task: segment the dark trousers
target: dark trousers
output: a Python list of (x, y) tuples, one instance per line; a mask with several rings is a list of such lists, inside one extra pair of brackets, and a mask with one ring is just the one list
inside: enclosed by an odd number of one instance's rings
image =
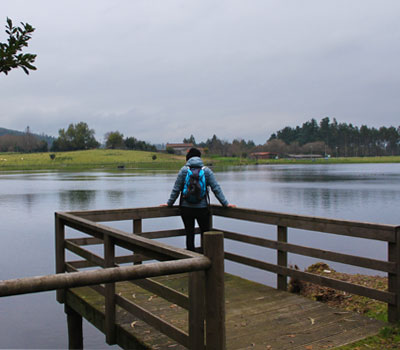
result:
[(184, 225), (186, 233), (186, 246), (188, 250), (195, 251), (195, 237), (194, 233), (195, 227), (195, 219), (200, 227), (201, 233), (201, 241), (204, 232), (210, 231), (210, 222), (209, 211), (208, 207), (202, 208), (191, 208), (182, 206), (180, 209), (181, 215)]

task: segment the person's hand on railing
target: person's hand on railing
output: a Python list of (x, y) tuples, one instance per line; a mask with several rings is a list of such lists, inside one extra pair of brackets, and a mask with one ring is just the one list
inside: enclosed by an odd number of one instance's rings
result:
[(168, 206), (168, 204), (164, 203), (159, 205), (160, 207), (164, 207)]

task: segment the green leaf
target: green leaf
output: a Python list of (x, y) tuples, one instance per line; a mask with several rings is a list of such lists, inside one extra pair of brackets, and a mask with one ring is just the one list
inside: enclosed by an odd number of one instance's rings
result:
[(8, 34), (9, 38), (7, 39), (7, 43), (0, 43), (0, 73), (2, 72), (7, 75), (10, 70), (19, 67), (23, 69), (26, 74), (29, 74), (29, 70), (36, 70), (36, 67), (32, 65), (36, 58), (36, 54), (16, 54), (28, 45), (28, 41), (32, 38), (30, 34), (35, 30), (32, 26), (27, 23), (21, 23), (22, 27), (14, 27), (11, 19), (7, 17), (6, 33)]

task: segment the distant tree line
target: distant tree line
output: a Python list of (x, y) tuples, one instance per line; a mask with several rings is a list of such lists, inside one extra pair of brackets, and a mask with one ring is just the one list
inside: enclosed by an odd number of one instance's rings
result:
[(219, 139), (215, 134), (212, 137), (203, 142), (197, 142), (192, 134), (189, 138), (183, 138), (183, 143), (189, 143), (194, 145), (194, 146), (202, 148), (206, 154), (215, 155), (234, 157), (247, 157), (251, 151), (255, 149), (256, 145), (252, 140), (246, 141), (242, 139), (236, 139), (231, 142), (224, 140)]
[(144, 141), (139, 140), (134, 137), (128, 137), (124, 139), (124, 136), (118, 131), (115, 131), (106, 133), (105, 138), (106, 142), (105, 147), (111, 149), (127, 149), (131, 150), (150, 151), (157, 151), (156, 146), (151, 144)]
[(302, 126), (290, 127), (288, 126), (272, 134), (266, 143), (262, 145), (257, 145), (251, 140), (235, 139), (232, 143), (219, 139), (216, 135), (204, 142), (197, 142), (192, 134), (189, 138), (183, 138), (183, 143), (191, 143), (198, 147), (202, 147), (206, 153), (213, 155), (241, 157), (245, 157), (254, 152), (269, 152), (274, 153), (282, 157), (292, 154), (311, 154), (324, 156), (329, 155), (337, 157), (370, 156), (379, 156), (400, 155), (400, 126), (396, 128), (392, 126), (389, 127), (371, 128), (365, 125), (360, 127), (345, 123), (338, 123), (334, 118), (332, 122), (327, 116), (318, 123), (314, 118), (302, 124)]
[[(99, 148), (102, 146), (95, 138), (95, 131), (89, 128), (88, 124), (84, 122), (80, 122), (76, 124), (70, 124), (67, 129), (59, 129), (58, 137), (56, 138), (45, 135), (38, 135), (30, 133), (29, 127), (23, 132), (2, 128), (0, 128), (0, 152), (46, 152), (50, 149), (53, 152), (84, 150)], [(156, 146), (141, 140), (139, 140), (134, 137), (124, 137), (119, 131), (105, 133), (105, 147), (111, 149), (123, 149), (147, 151), (157, 151)]]
[(98, 148), (101, 144), (94, 138), (95, 131), (89, 128), (87, 123), (83, 122), (80, 122), (76, 124), (70, 124), (67, 129), (60, 129), (58, 138), (54, 141), (51, 150), (54, 151), (67, 151), (84, 150)]
[(4, 134), (0, 136), (0, 152), (21, 152), (25, 153), (38, 152), (48, 152), (48, 143), (45, 141), (30, 133), (29, 127), (27, 127), (26, 132), (18, 134)]
[[(219, 139), (215, 134), (204, 142), (196, 142), (193, 135), (183, 139), (183, 143), (190, 143), (197, 147), (203, 148), (204, 154), (235, 157), (248, 157), (254, 152), (269, 152), (277, 154), (281, 157), (292, 154), (308, 154), (329, 155), (339, 157), (400, 155), (400, 127), (391, 127), (370, 128), (365, 125), (360, 127), (345, 123), (338, 123), (335, 118), (331, 123), (330, 118), (323, 118), (319, 123), (313, 119), (293, 128), (288, 126), (272, 134), (266, 143), (262, 145), (257, 145), (251, 140), (236, 139), (231, 142)], [(44, 152), (48, 150), (48, 140), (52, 141), (50, 151), (68, 151), (92, 149), (102, 147), (100, 143), (95, 139), (95, 133), (84, 121), (76, 124), (70, 124), (67, 129), (60, 129), (58, 138), (54, 139), (44, 135), (40, 136), (31, 134), (28, 126), (25, 133), (0, 128), (0, 152)], [(118, 131), (113, 131), (105, 134), (105, 147), (109, 149), (124, 149), (157, 152), (156, 146), (147, 142), (139, 140), (134, 137), (126, 137)]]
[(300, 150), (306, 153), (315, 152), (329, 154), (336, 156), (346, 157), (357, 156), (379, 156), (400, 155), (400, 126), (396, 128), (392, 126), (388, 127), (370, 128), (364, 124), (360, 127), (345, 123), (338, 123), (335, 118), (331, 123), (330, 118), (326, 117), (321, 120), (319, 125), (315, 119), (305, 122), (302, 126), (298, 126), (294, 128), (288, 126), (271, 135), (266, 145), (268, 149), (278, 149), (282, 152), (291, 153), (298, 153)]
[[(216, 155), (234, 157), (247, 157), (251, 151), (255, 148), (255, 144), (252, 140), (246, 141), (242, 139), (234, 139), (231, 143), (227, 141), (219, 139), (215, 134), (210, 138), (205, 141), (197, 144), (194, 141), (193, 143), (200, 147), (205, 149), (206, 153)], [(194, 140), (193, 136), (191, 136), (193, 139)]]
[[(95, 131), (88, 126), (84, 121), (76, 124), (70, 124), (67, 130), (63, 129), (59, 129), (59, 136), (53, 143), (51, 150), (54, 151), (68, 151), (92, 149), (98, 148), (102, 145), (95, 139)], [(105, 147), (108, 149), (123, 149), (149, 151), (156, 151), (156, 147), (144, 141), (139, 140), (134, 137), (130, 137), (124, 138), (123, 134), (118, 131), (112, 131), (105, 134)]]
[[(85, 122), (81, 122), (76, 124), (70, 124), (67, 130), (61, 129), (59, 131), (59, 136), (53, 143), (51, 150), (54, 151), (69, 151), (99, 148), (101, 145), (94, 137), (95, 131), (89, 128)], [(128, 137), (124, 139), (123, 134), (118, 131), (113, 131), (105, 134), (105, 147), (109, 149), (123, 149), (149, 151), (156, 151), (156, 147), (144, 141), (139, 140), (134, 137)]]

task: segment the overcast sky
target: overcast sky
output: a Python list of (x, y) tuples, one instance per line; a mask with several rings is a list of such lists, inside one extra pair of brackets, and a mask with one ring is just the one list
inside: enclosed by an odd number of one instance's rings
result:
[(155, 143), (179, 142), (193, 134), (197, 141), (203, 141), (215, 134), (222, 139), (230, 141), (236, 138), (250, 139), (263, 144), (272, 133), (286, 126), (294, 127), (314, 118), (318, 121), (325, 117), (359, 126), (400, 126), (400, 0), (336, 0), (332, 1), (204, 0), (147, 0), (23, 1), (2, 1), (0, 9), (0, 42), (6, 42), (5, 25), (8, 16), (16, 23), (27, 22), (36, 28), (26, 52), (37, 53), (36, 65), (38, 70), (28, 76), (21, 70), (12, 70), (8, 76), (0, 74), (0, 127), (23, 130), (29, 125), (32, 132), (57, 136), (59, 129), (84, 120), (95, 131), (97, 140), (103, 141), (105, 132), (114, 131)]

